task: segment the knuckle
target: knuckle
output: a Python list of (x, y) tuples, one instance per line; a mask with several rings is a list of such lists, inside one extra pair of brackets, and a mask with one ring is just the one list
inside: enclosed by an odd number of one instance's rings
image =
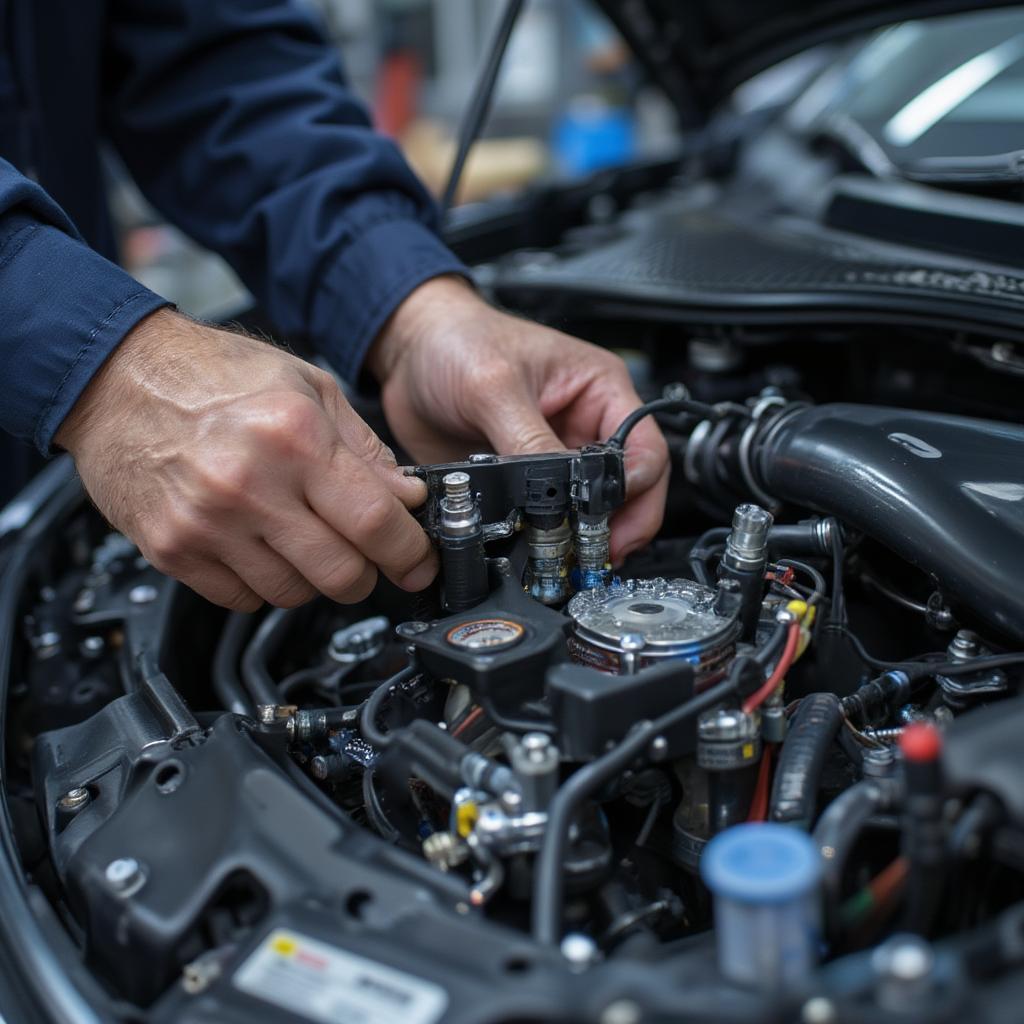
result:
[(471, 368), (468, 375), (470, 381), (475, 385), (475, 389), (485, 394), (498, 395), (515, 383), (518, 377), (518, 372), (512, 365), (500, 359), (478, 363)]
[(270, 604), (282, 608), (295, 608), (311, 600), (316, 594), (315, 588), (305, 580), (294, 574), (293, 576), (273, 581), (266, 586), (264, 595)]
[(256, 594), (243, 584), (239, 584), (235, 590), (227, 593), (222, 599), (212, 599), (216, 603), (235, 611), (249, 613), (257, 611), (262, 605), (262, 599)]
[(395, 504), (390, 495), (378, 494), (366, 498), (357, 505), (354, 511), (350, 537), (358, 546), (364, 545), (376, 539), (391, 526), (395, 513)]
[(347, 596), (352, 588), (358, 586), (366, 572), (367, 564), (365, 558), (355, 553), (339, 558), (333, 565), (326, 568), (318, 580), (319, 588), (323, 593), (335, 600), (340, 600)]
[(195, 554), (204, 539), (204, 534), (200, 526), (192, 517), (178, 513), (171, 513), (166, 516), (156, 525), (151, 528), (143, 546), (143, 551), (147, 558), (158, 570), (170, 574), (178, 573), (191, 555)]
[(256, 470), (252, 458), (241, 454), (236, 454), (231, 457), (205, 461), (200, 464), (197, 474), (198, 492), (196, 503), (202, 512), (216, 511), (226, 507), (232, 507), (243, 503), (254, 482)]
[(367, 562), (362, 573), (339, 597), (334, 599), (340, 603), (355, 604), (367, 599), (373, 591), (377, 582), (377, 570)]
[(257, 423), (255, 430), (261, 441), (272, 446), (277, 450), (294, 455), (309, 454), (313, 443), (320, 437), (324, 415), (322, 406), (310, 397), (299, 393), (276, 396), (273, 405), (263, 413)]

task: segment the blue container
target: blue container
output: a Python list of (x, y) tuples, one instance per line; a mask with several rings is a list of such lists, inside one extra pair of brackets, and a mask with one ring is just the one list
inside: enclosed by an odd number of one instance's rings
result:
[(558, 122), (554, 133), (553, 146), (557, 162), (562, 172), (571, 177), (583, 176), (609, 167), (620, 166), (634, 158), (636, 147), (633, 118), (627, 109), (606, 106), (603, 102), (583, 100), (571, 103)]
[(732, 982), (775, 991), (801, 984), (813, 973), (820, 949), (820, 885), (822, 869), (820, 853), (809, 836), (793, 827), (769, 823), (750, 823), (729, 828), (709, 842), (701, 859), (701, 875), (713, 895), (719, 967)]

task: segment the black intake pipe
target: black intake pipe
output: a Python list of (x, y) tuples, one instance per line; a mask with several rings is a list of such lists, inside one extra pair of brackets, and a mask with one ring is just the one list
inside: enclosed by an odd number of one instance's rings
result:
[(1024, 427), (958, 416), (849, 404), (791, 406), (759, 426), (750, 451), (749, 469), (758, 486), (777, 499), (836, 516), (887, 546), (896, 554), (933, 577), (945, 598), (1019, 642), (1024, 640)]

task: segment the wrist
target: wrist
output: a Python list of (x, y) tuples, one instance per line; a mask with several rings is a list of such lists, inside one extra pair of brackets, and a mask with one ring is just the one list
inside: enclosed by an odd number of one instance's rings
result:
[(421, 339), (437, 330), (444, 331), (460, 308), (486, 306), (469, 281), (459, 275), (443, 275), (426, 281), (411, 292), (395, 310), (385, 323), (367, 352), (364, 366), (381, 385), (391, 377), (404, 354)]
[(147, 372), (152, 373), (152, 368), (162, 352), (167, 353), (167, 331), (190, 321), (167, 306), (151, 313), (138, 322), (124, 337), (100, 368), (79, 397), (55, 434), (54, 443), (75, 455), (102, 410), (109, 412), (116, 403), (118, 394), (129, 391), (131, 383)]

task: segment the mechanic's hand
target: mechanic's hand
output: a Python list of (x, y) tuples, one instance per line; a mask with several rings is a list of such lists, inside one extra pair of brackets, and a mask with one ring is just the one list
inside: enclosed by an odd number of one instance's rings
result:
[(155, 567), (180, 579), (214, 603), (251, 612), (265, 600), (280, 606), (295, 606), (321, 592), (341, 602), (355, 602), (369, 595), (379, 570), (405, 590), (419, 591), (433, 579), (437, 568), (427, 536), (407, 510), (426, 500), (425, 484), (403, 476), (392, 454), (350, 407), (329, 374), (266, 343), (198, 324), (167, 309), (149, 315), (129, 334), (90, 383), (57, 434), (56, 442), (72, 453), (86, 489), (107, 519), (135, 542)]
[[(640, 402), (623, 361), (608, 351), (550, 329), (504, 314), (487, 305), (461, 277), (440, 277), (421, 285), (395, 312), (370, 351), (367, 366), (382, 384), (384, 411), (398, 441), (420, 463), (462, 458), (488, 444), (501, 454), (553, 451), (606, 439)], [(661, 525), (669, 474), (667, 445), (654, 421), (648, 417), (631, 432), (626, 449), (628, 503), (615, 518), (611, 553), (616, 563), (651, 539)]]

